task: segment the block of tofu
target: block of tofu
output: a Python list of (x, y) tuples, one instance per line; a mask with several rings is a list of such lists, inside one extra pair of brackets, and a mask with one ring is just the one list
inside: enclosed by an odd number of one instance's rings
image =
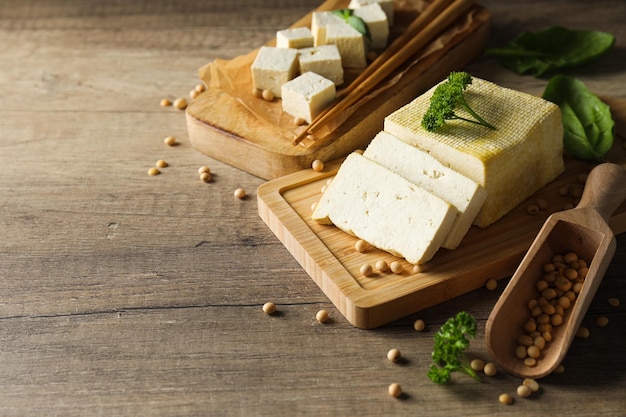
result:
[(388, 24), (389, 26), (393, 25), (394, 21), (394, 11), (393, 0), (351, 0), (348, 7), (351, 9), (356, 9), (368, 5), (375, 3), (379, 4), (385, 13), (387, 17)]
[(342, 63), (345, 68), (363, 68), (367, 65), (366, 58), (367, 51), (364, 37), (355, 29), (338, 16), (328, 11), (317, 11), (312, 14), (311, 32), (313, 33), (315, 46), (335, 44), (339, 50), (342, 59)]
[(364, 156), (371, 159), (453, 205), (457, 211), (455, 220), (441, 247), (448, 249), (455, 249), (459, 244), (471, 226), (486, 197), (486, 191), (479, 184), (444, 165), (427, 153), (418, 148), (398, 139), (386, 131), (381, 131), (375, 137), (364, 152)]
[(421, 264), (430, 260), (439, 248), (455, 219), (456, 209), (450, 204), (412, 183), (406, 179), (358, 153), (352, 153), (344, 161), (335, 177), (321, 197), (312, 215), (313, 219), (324, 224), (332, 224), (346, 232), (366, 241), (373, 246), (404, 258), (410, 263)]
[(292, 48), (280, 48), (276, 47), (262, 46), (259, 50), (251, 67), (252, 77), (254, 88), (262, 90), (269, 90), (273, 93), (275, 97), (280, 97), (282, 85), (296, 76), (298, 69), (297, 50)]
[(298, 52), (299, 67), (300, 73), (313, 72), (331, 80), (337, 85), (343, 84), (344, 74), (341, 57), (338, 49), (336, 45), (319, 45), (321, 46), (300, 49)]
[(276, 36), (276, 47), (300, 49), (301, 48), (306, 48), (314, 46), (314, 41), (312, 31), (307, 27), (297, 27), (277, 31)]
[(300, 117), (309, 123), (323, 110), (335, 100), (336, 91), (335, 84), (330, 80), (314, 72), (307, 72), (282, 85), (282, 106), (283, 110), (295, 118)]
[(378, 2), (370, 4), (354, 9), (353, 14), (361, 18), (367, 25), (370, 33), (371, 39), (368, 46), (372, 49), (384, 49), (387, 45), (389, 34), (389, 26), (387, 16)]
[[(441, 162), (475, 181), (486, 189), (487, 197), (474, 223), (483, 228), (496, 221), (564, 171), (563, 150), (563, 130), (559, 106), (538, 97), (502, 87), (475, 77), (464, 93), (464, 97), (474, 111), (498, 129), (494, 130), (458, 120), (451, 120), (435, 132), (427, 132), (421, 125), (421, 120), (429, 105), (435, 87), (385, 118), (384, 129), (395, 136), (426, 151)], [(470, 117), (460, 109), (459, 114)]]

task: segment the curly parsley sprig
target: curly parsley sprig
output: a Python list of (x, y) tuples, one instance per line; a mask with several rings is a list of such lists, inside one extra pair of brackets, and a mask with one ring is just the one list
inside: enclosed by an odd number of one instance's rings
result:
[[(436, 87), (431, 98), (429, 107), (423, 117), (421, 124), (428, 131), (434, 131), (445, 124), (446, 121), (456, 119), (480, 125), (496, 131), (496, 127), (486, 121), (472, 110), (466, 101), (463, 92), (472, 82), (472, 76), (465, 72), (451, 72), (447, 80)], [(454, 110), (458, 107), (462, 107), (474, 118), (471, 119), (459, 116)]]
[(469, 361), (465, 355), (465, 351), (469, 346), (470, 342), (467, 336), (474, 338), (477, 332), (477, 328), (475, 320), (468, 312), (459, 312), (456, 316), (447, 320), (434, 337), (434, 346), (432, 356), (433, 364), (427, 374), (432, 381), (438, 384), (443, 384), (449, 381), (453, 372), (460, 372), (468, 375), (475, 379), (480, 380), (479, 376), (471, 367)]

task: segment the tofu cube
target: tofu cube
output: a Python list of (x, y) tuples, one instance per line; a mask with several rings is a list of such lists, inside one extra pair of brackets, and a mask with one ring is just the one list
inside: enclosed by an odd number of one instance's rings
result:
[(342, 85), (344, 74), (341, 57), (338, 49), (336, 45), (322, 45), (320, 46), (300, 49), (298, 56), (300, 73), (313, 72), (318, 74), (333, 81), (335, 85)]
[(262, 46), (259, 50), (251, 67), (252, 78), (254, 87), (261, 90), (269, 90), (273, 93), (275, 97), (281, 97), (281, 89), (282, 85), (291, 80), (297, 75), (298, 67), (298, 50), (291, 48), (283, 48)]
[(378, 3), (374, 3), (354, 9), (353, 14), (358, 17), (359, 17), (367, 24), (371, 37), (370, 48), (375, 49), (384, 49), (387, 45), (389, 34), (389, 26), (387, 16), (381, 7)]
[(388, 25), (392, 26), (394, 22), (394, 11), (393, 0), (351, 0), (348, 7), (351, 9), (356, 9), (367, 5), (374, 4), (374, 3), (379, 4), (385, 13), (387, 17)]
[(335, 99), (336, 92), (335, 85), (332, 81), (320, 75), (313, 72), (307, 72), (282, 85), (282, 104), (283, 110), (295, 118), (300, 117), (309, 123)]
[(283, 48), (292, 48), (297, 49), (310, 47), (314, 46), (313, 34), (308, 27), (296, 27), (298, 28), (293, 28), (277, 31), (276, 38), (276, 46)]
[(355, 29), (341, 18), (331, 12), (325, 11), (321, 12), (313, 12), (311, 29), (314, 37), (314, 46), (334, 44), (338, 47), (342, 59), (342, 63), (345, 68), (364, 68), (367, 64), (366, 58), (367, 48), (364, 37)]

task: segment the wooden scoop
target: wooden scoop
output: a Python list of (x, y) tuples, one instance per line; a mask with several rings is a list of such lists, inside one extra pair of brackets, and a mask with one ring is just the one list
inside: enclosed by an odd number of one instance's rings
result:
[[(615, 252), (616, 242), (614, 234), (606, 222), (626, 198), (626, 170), (615, 164), (605, 163), (595, 167), (589, 175), (580, 202), (576, 208), (552, 214), (545, 223), (491, 312), (485, 328), (486, 344), (492, 358), (504, 371), (522, 378), (541, 378), (551, 373), (563, 360)], [(519, 336), (525, 333), (521, 327), (531, 317), (527, 302), (539, 297), (535, 284), (544, 275), (543, 265), (550, 262), (554, 255), (574, 252), (588, 262), (589, 270), (580, 293), (574, 304), (566, 311), (563, 324), (553, 327), (551, 342), (547, 343), (535, 366), (527, 366), (515, 353)]]

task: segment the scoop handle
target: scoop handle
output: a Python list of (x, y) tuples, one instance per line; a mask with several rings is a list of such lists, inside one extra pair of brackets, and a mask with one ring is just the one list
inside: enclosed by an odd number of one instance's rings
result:
[(619, 165), (611, 163), (603, 163), (593, 168), (588, 177), (585, 186), (578, 208), (589, 207), (594, 209), (608, 222), (612, 215), (626, 198), (626, 170)]

